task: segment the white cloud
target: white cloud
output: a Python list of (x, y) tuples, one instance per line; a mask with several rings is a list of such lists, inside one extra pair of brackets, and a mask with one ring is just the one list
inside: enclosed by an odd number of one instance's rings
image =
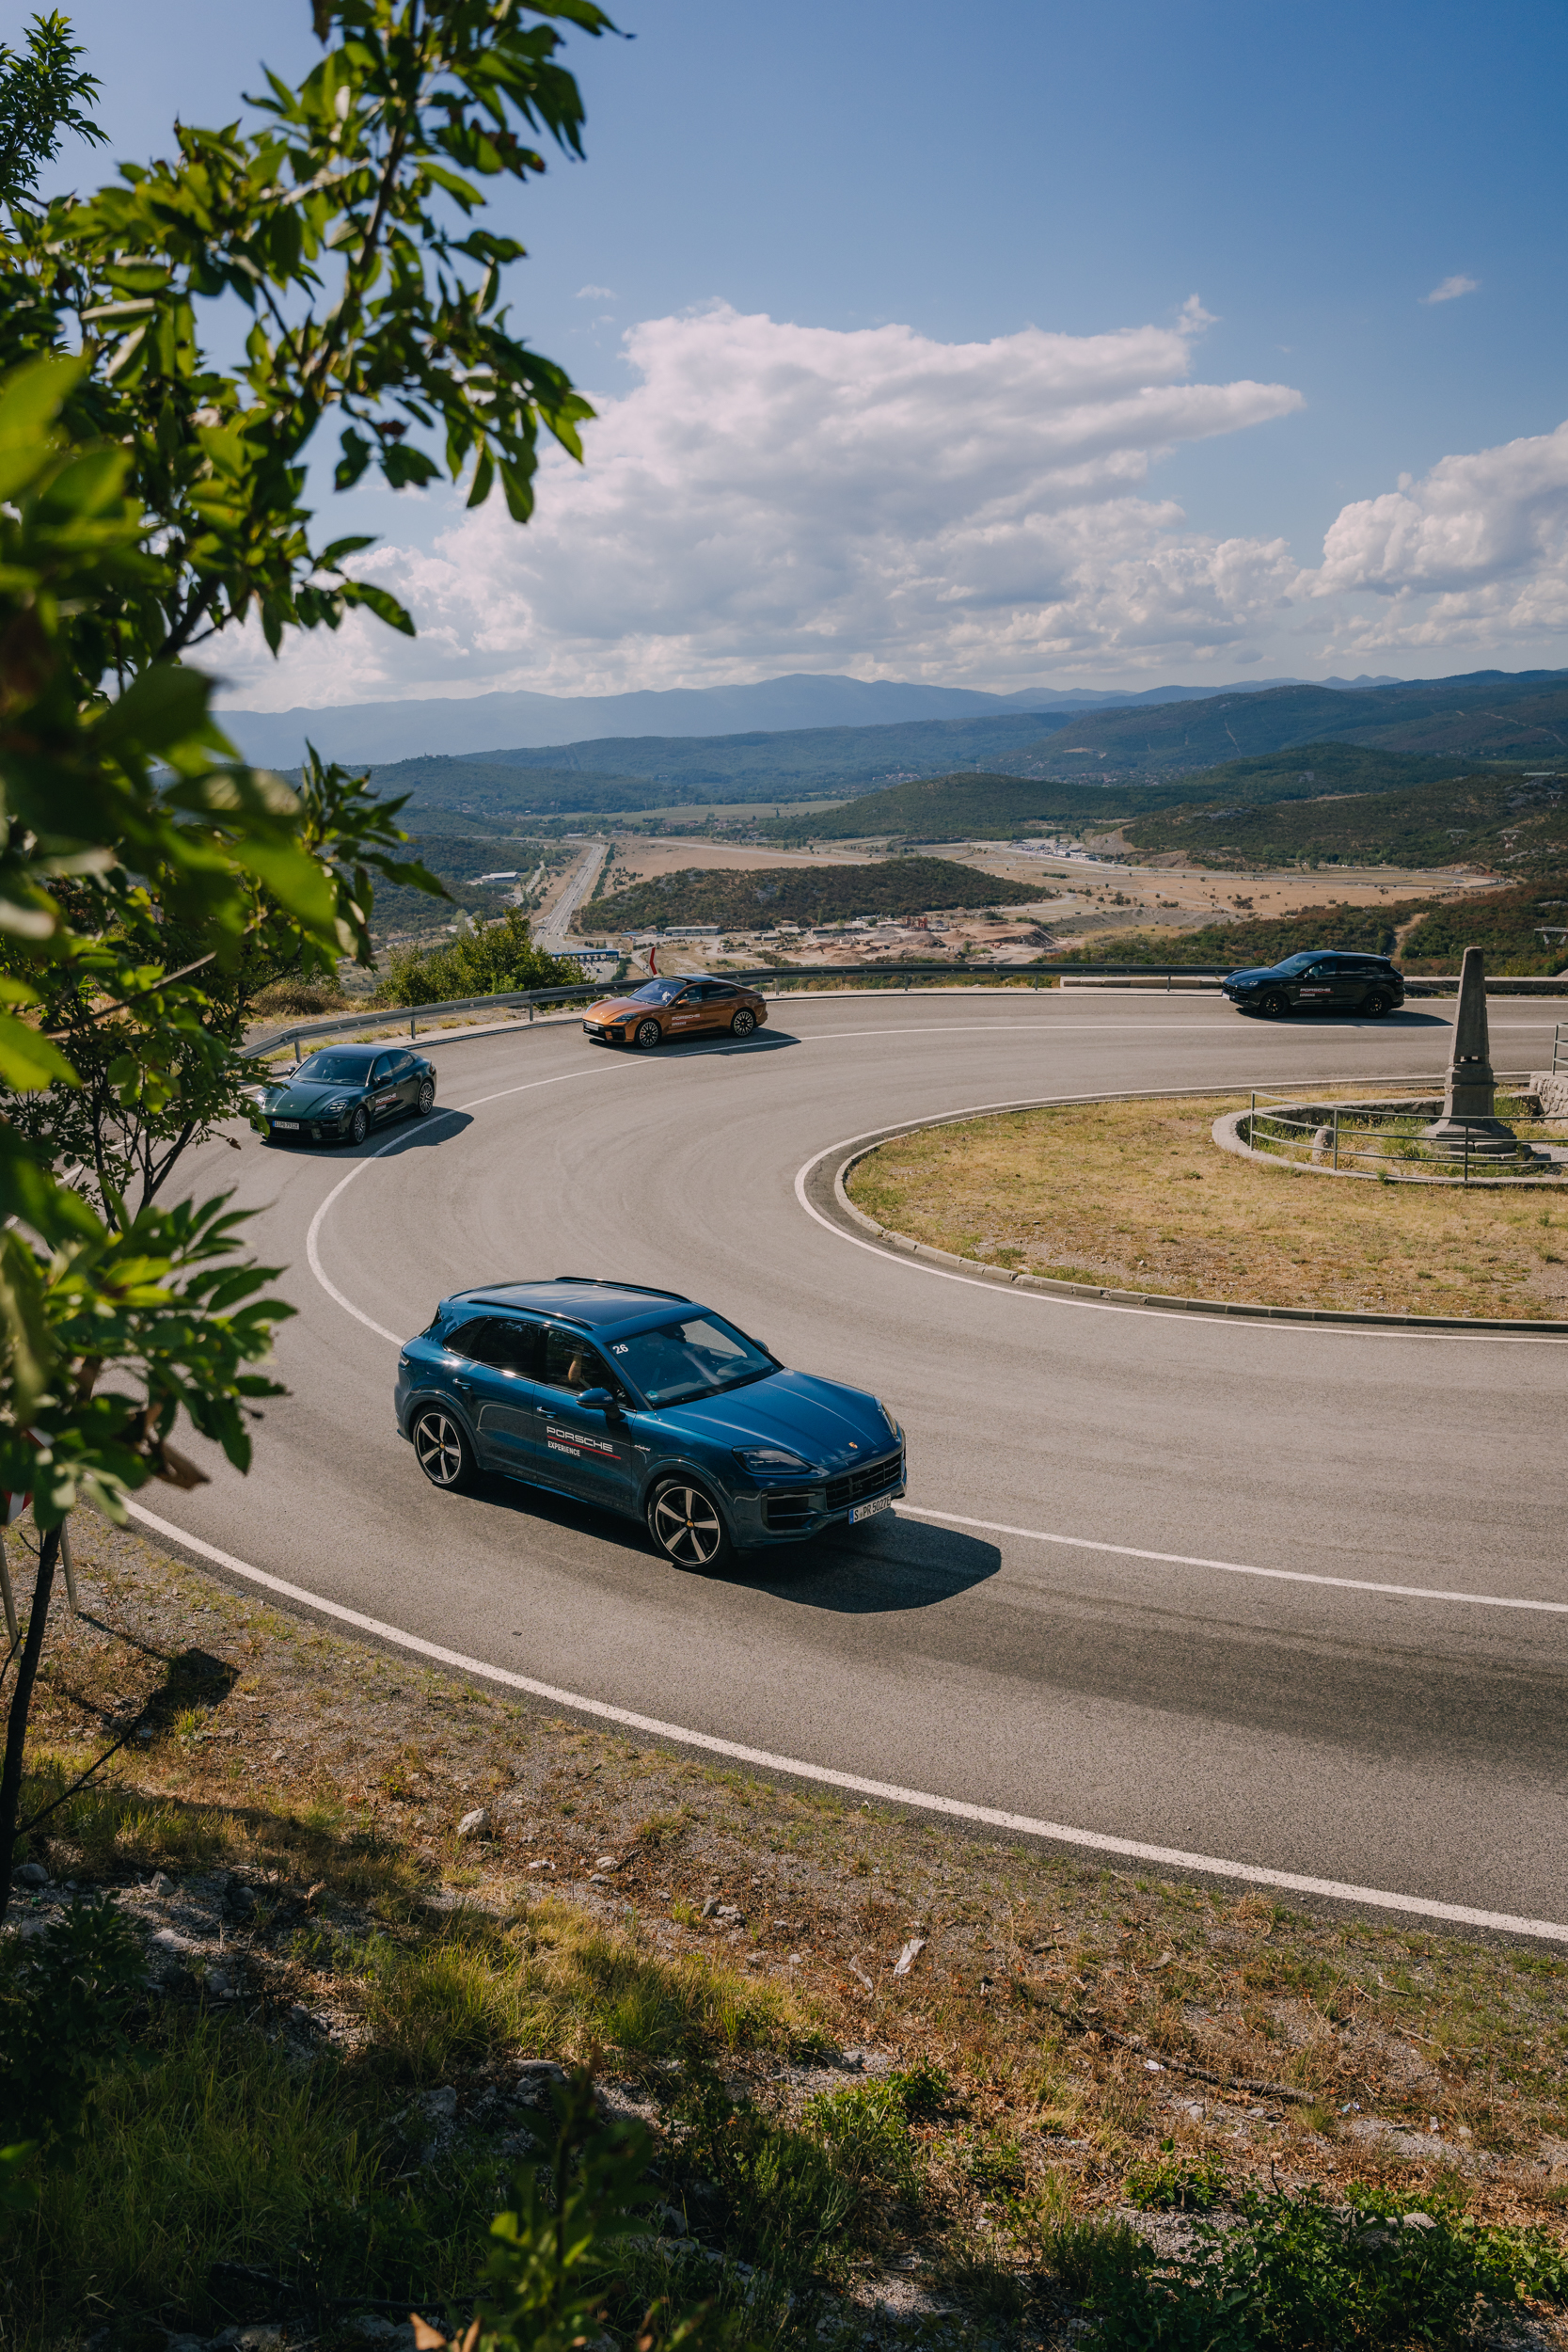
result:
[(986, 343), (942, 344), (900, 325), (847, 332), (742, 315), (723, 304), (636, 326), (623, 340), (637, 382), (628, 393), (598, 396), (583, 469), (552, 452), (544, 463), (535, 522), (519, 532), (498, 501), (454, 518), (430, 549), (379, 548), (361, 564), (412, 606), (420, 632), (414, 645), (360, 618), (292, 647), (275, 671), (260, 655), (228, 664), (236, 700), (272, 705), (520, 685), (563, 692), (727, 680), (791, 667), (1006, 684), (1091, 662), (1163, 670), (1242, 651), (1289, 593), (1297, 574), (1282, 540), (1220, 540), (1188, 530), (1179, 507), (1143, 494), (1151, 465), (1171, 449), (1289, 415), (1302, 397), (1283, 384), (1192, 381), (1193, 342), (1210, 320), (1194, 295), (1173, 324), (1076, 338), (1030, 328)]
[(1444, 457), (1418, 482), (1403, 476), (1397, 491), (1345, 506), (1325, 536), (1322, 569), (1304, 576), (1304, 586), (1314, 598), (1344, 599), (1368, 592), (1377, 600), (1370, 616), (1347, 610), (1342, 643), (1349, 648), (1470, 644), (1481, 650), (1532, 644), (1568, 629), (1568, 425), (1567, 421), (1551, 434), (1523, 438), (1480, 453)]
[(608, 300), (619, 299), (614, 290), (603, 286), (590, 283), (578, 288), (575, 298), (578, 300), (590, 299)]
[(1480, 281), (1465, 275), (1457, 274), (1447, 278), (1429, 293), (1419, 298), (1422, 303), (1429, 305), (1445, 303), (1479, 290)]

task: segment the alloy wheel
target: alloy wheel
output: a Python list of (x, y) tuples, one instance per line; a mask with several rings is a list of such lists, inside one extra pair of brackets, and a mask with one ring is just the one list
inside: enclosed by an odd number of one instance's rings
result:
[(467, 1449), (462, 1431), (450, 1416), (434, 1408), (420, 1414), (414, 1430), (415, 1453), (422, 1470), (433, 1485), (448, 1490), (461, 1486), (465, 1475)]
[(651, 1050), (659, 1044), (662, 1033), (657, 1020), (648, 1019), (640, 1025), (636, 1032), (636, 1041), (639, 1047), (644, 1050)]
[(421, 1117), (428, 1116), (433, 1107), (435, 1099), (435, 1088), (431, 1079), (427, 1078), (421, 1082), (419, 1091), (417, 1106), (418, 1115)]
[(350, 1123), (349, 1137), (353, 1144), (359, 1145), (364, 1141), (368, 1131), (369, 1118), (365, 1105), (362, 1104), (356, 1107)]
[(736, 1012), (731, 1024), (732, 1034), (738, 1038), (748, 1037), (756, 1025), (754, 1014), (748, 1009), (743, 1008)]
[(650, 1527), (657, 1545), (672, 1561), (683, 1566), (701, 1568), (714, 1565), (725, 1547), (724, 1528), (714, 1504), (704, 1490), (694, 1486), (672, 1483), (658, 1490), (650, 1512)]

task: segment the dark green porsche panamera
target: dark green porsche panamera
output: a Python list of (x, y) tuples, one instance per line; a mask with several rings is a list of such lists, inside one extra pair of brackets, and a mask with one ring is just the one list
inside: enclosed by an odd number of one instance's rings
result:
[(405, 1049), (356, 1045), (324, 1049), (309, 1057), (286, 1077), (247, 1089), (254, 1122), (270, 1138), (280, 1142), (361, 1143), (372, 1127), (404, 1115), (428, 1116), (436, 1099), (436, 1073), (432, 1063)]

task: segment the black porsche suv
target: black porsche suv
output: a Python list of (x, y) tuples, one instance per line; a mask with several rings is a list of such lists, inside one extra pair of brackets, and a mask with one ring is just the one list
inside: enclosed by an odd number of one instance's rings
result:
[(1403, 1005), (1404, 980), (1388, 958), (1370, 954), (1320, 949), (1302, 951), (1271, 967), (1247, 967), (1227, 974), (1222, 984), (1224, 995), (1243, 1011), (1277, 1019), (1294, 1010), (1323, 1009), (1378, 1017)]

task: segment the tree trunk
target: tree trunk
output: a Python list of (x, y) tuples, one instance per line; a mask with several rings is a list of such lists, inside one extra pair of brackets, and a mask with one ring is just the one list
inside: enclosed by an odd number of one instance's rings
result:
[(26, 1635), (19, 1661), (17, 1681), (8, 1716), (4, 1763), (0, 1774), (0, 1926), (4, 1922), (11, 1893), (11, 1879), (22, 1793), (24, 1755), (30, 1705), (42, 1648), (61, 1533), (57, 1525), (43, 1534)]

